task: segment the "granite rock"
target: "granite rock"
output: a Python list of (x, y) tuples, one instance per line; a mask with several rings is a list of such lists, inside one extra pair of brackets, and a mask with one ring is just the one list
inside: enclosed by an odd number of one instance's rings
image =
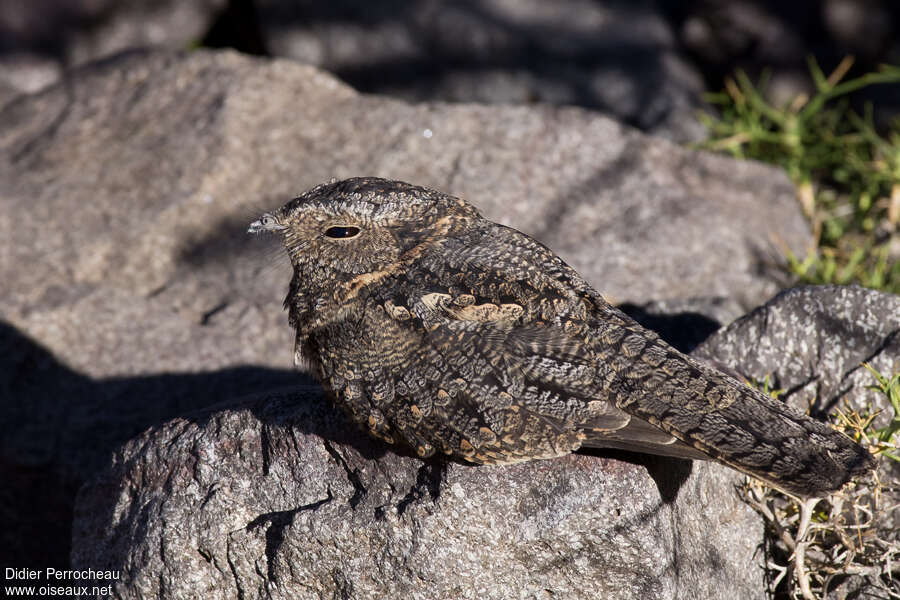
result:
[[(714, 360), (741, 373), (747, 380), (760, 382), (768, 377), (771, 389), (783, 390), (781, 397), (797, 409), (824, 418), (847, 403), (857, 411), (868, 405), (885, 407), (879, 393), (869, 388), (877, 382), (864, 363), (885, 374), (900, 372), (900, 297), (854, 286), (812, 286), (790, 289), (708, 337), (695, 351), (695, 355)], [(884, 413), (879, 421), (887, 420), (888, 414)]]
[(577, 455), (510, 466), (481, 468), (457, 464), (427, 463), (395, 453), (356, 434), (325, 400), (309, 390), (277, 394), (169, 422), (132, 440), (115, 455), (111, 467), (82, 488), (76, 504), (73, 555), (74, 567), (119, 570), (124, 574), (113, 589), (118, 598), (492, 598), (719, 598), (724, 585), (741, 598), (763, 598), (757, 546), (762, 538), (761, 521), (734, 493), (735, 475), (719, 465), (615, 453), (599, 456)]

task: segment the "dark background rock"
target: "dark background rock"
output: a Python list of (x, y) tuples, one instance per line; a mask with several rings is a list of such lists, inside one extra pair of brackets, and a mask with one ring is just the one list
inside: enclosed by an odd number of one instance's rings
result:
[[(780, 2), (776, 0), (691, 0), (686, 2), (662, 2), (659, 7), (669, 15), (669, 22), (690, 62), (700, 68), (710, 89), (720, 89), (723, 78), (742, 68), (756, 82), (766, 71), (769, 76), (768, 98), (779, 105), (790, 101), (799, 94), (816, 92), (806, 60), (814, 56), (827, 75), (847, 56), (855, 57), (855, 65), (848, 77), (875, 70), (879, 64), (900, 64), (900, 5), (889, 0), (800, 0), (792, 2)], [(867, 87), (855, 96), (854, 102), (859, 109), (867, 101), (875, 101), (876, 118), (883, 128), (900, 110), (900, 85)]]
[[(343, 0), (332, 2), (278, 0), (100, 1), (14, 1), (0, 4), (0, 84), (31, 92), (59, 78), (66, 68), (123, 50), (153, 46), (180, 49), (201, 45), (233, 48), (252, 54), (287, 57), (327, 69), (360, 91), (396, 95), (405, 99), (479, 102), (572, 104), (602, 111), (646, 131), (681, 141), (702, 139), (704, 132), (696, 117), (705, 90), (721, 90), (724, 77), (741, 67), (755, 79), (767, 68), (772, 72), (771, 97), (780, 102), (812, 88), (805, 57), (814, 55), (828, 73), (848, 54), (858, 58), (851, 76), (875, 69), (879, 63), (900, 63), (900, 8), (890, 0), (804, 0), (789, 3), (772, 0), (603, 1), (473, 0), (459, 3), (434, 0)], [(860, 92), (857, 100), (876, 99), (882, 125), (900, 109), (900, 86), (878, 86)]]
[[(278, 249), (245, 233), (248, 222), (261, 212), (332, 176), (376, 175), (413, 181), (467, 197), (491, 216), (534, 234), (560, 252), (601, 290), (638, 306), (654, 300), (702, 299), (693, 305), (715, 320), (723, 298), (747, 310), (780, 288), (776, 258), (780, 242), (800, 253), (811, 236), (784, 175), (772, 168), (687, 150), (577, 108), (417, 105), (358, 94), (324, 73), (287, 61), (252, 60), (235, 54), (197, 51), (189, 54), (131, 53), (83, 69), (65, 85), (12, 100), (0, 110), (0, 224), (4, 366), (1, 372), (0, 430), (3, 478), (12, 483), (3, 497), (3, 513), (11, 524), (3, 561), (23, 566), (65, 566), (73, 496), (121, 444), (149, 426), (166, 433), (169, 418), (191, 419), (200, 409), (252, 392), (310, 383), (290, 367), (292, 338), (281, 304), (290, 272)], [(650, 505), (662, 502), (644, 459), (632, 458), (637, 464), (629, 471)], [(760, 536), (737, 526), (722, 529), (736, 538), (732, 552), (752, 552)], [(694, 492), (684, 491), (685, 504), (666, 509), (683, 524), (696, 513)], [(663, 573), (662, 589), (698, 579), (681, 568)], [(696, 485), (732, 494), (730, 487), (701, 468)], [(95, 559), (81, 524), (72, 552)], [(103, 518), (86, 499), (81, 501), (78, 519)], [(619, 468), (597, 458), (595, 478)], [(761, 585), (753, 566), (740, 585)], [(414, 460), (397, 477), (416, 480)], [(689, 553), (684, 530), (671, 543)], [(222, 480), (236, 486), (242, 477), (222, 471)], [(709, 556), (696, 573), (709, 573), (715, 557)], [(670, 549), (665, 535), (653, 539)]]
[(11, 0), (0, 4), (0, 80), (26, 92), (33, 92), (58, 79), (66, 69), (129, 49), (153, 47), (183, 48), (202, 39), (212, 26), (219, 15), (227, 15), (228, 0)]
[(607, 112), (623, 122), (679, 140), (699, 139), (703, 134), (694, 114), (702, 105), (703, 80), (697, 70), (685, 60), (666, 18), (653, 2), (604, 3), (587, 0), (569, 0), (548, 5), (540, 0), (453, 2), (422, 0), (411, 2), (346, 2), (328, 3), (263, 0), (256, 2), (268, 52), (324, 68), (361, 91), (389, 94), (416, 101), (433, 100), (526, 104), (536, 102), (578, 105)]

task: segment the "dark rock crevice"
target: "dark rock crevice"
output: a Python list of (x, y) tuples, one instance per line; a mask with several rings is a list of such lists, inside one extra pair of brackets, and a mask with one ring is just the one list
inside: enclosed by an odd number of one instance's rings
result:
[(245, 529), (252, 532), (256, 529), (265, 528), (265, 552), (267, 559), (267, 577), (269, 581), (277, 582), (276, 569), (277, 557), (285, 538), (285, 531), (292, 523), (297, 514), (307, 511), (315, 511), (335, 499), (329, 486), (327, 490), (327, 496), (314, 502), (289, 510), (269, 512), (258, 516), (246, 525)]
[(333, 444), (327, 440), (322, 440), (323, 445), (328, 453), (334, 460), (344, 471), (346, 476), (354, 491), (348, 502), (351, 508), (355, 508), (361, 502), (368, 492), (361, 479), (359, 469), (355, 468), (351, 468), (347, 461)]
[(433, 504), (439, 500), (443, 474), (446, 463), (433, 460), (422, 463), (417, 470), (416, 481), (403, 498), (396, 505), (398, 516), (402, 517), (409, 506), (428, 496)]

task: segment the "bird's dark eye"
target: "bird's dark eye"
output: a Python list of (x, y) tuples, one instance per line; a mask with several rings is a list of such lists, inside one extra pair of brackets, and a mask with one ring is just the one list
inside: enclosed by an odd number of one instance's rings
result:
[(354, 237), (360, 233), (360, 228), (349, 226), (335, 226), (329, 228), (325, 231), (325, 235), (331, 238), (345, 239)]

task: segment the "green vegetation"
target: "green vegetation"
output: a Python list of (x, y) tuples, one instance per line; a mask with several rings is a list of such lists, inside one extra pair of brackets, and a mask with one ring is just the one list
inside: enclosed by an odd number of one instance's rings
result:
[(813, 59), (809, 59), (810, 72), (817, 91), (812, 97), (800, 96), (784, 107), (774, 107), (760, 92), (766, 88), (767, 76), (755, 85), (743, 71), (727, 81), (725, 92), (707, 95), (707, 100), (719, 108), (720, 116), (703, 115), (711, 137), (699, 147), (727, 152), (736, 157), (755, 159), (783, 167), (797, 186), (800, 203), (813, 225), (815, 245), (804, 258), (788, 254), (788, 265), (792, 272), (804, 283), (857, 283), (864, 286), (900, 293), (900, 116), (894, 120), (884, 135), (875, 130), (872, 106), (867, 106), (862, 115), (851, 110), (847, 95), (869, 85), (900, 82), (900, 67), (883, 65), (878, 71), (843, 81), (854, 60), (847, 58), (827, 77)]
[(744, 499), (763, 516), (766, 528), (765, 551), (767, 580), (772, 598), (815, 600), (836, 592), (838, 597), (859, 597), (900, 598), (900, 529), (896, 526), (900, 513), (900, 484), (888, 474), (893, 464), (887, 459), (898, 460), (900, 440), (900, 373), (888, 378), (865, 364), (877, 382), (869, 388), (879, 392), (888, 400), (890, 413), (887, 425), (877, 428), (873, 427), (881, 413), (868, 407), (858, 411), (848, 405), (838, 412), (834, 426), (865, 446), (875, 455), (878, 465), (875, 472), (848, 484), (840, 491), (825, 498), (802, 500), (771, 488), (747, 476), (742, 487)]
[[(900, 441), (900, 373), (896, 374), (889, 378), (884, 376), (866, 363), (865, 366), (876, 379), (877, 384), (869, 387), (878, 391), (888, 399), (893, 415), (889, 423), (881, 428), (871, 430), (873, 443), (876, 447), (875, 451), (900, 463), (900, 457), (897, 453), (895, 439)], [(877, 415), (873, 414), (857, 426), (853, 425), (851, 429), (862, 432), (861, 435), (870, 430), (872, 423)], [(879, 450), (878, 445), (884, 445)]]

